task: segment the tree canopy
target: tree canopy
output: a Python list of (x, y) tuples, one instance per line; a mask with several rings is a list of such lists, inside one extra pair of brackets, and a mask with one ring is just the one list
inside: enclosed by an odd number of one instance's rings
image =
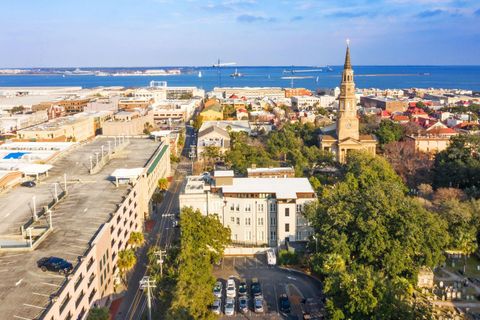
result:
[(324, 188), (320, 197), (322, 200), (307, 208), (307, 217), (311, 222), (318, 239), (318, 252), (312, 259), (313, 270), (325, 278), (325, 294), (329, 297), (328, 308), (331, 317), (335, 319), (349, 318), (354, 319), (400, 319), (392, 306), (404, 306), (409, 295), (409, 289), (420, 267), (425, 265), (433, 267), (439, 264), (443, 258), (442, 252), (447, 243), (445, 223), (433, 213), (428, 211), (406, 194), (406, 187), (385, 159), (358, 152), (352, 152), (348, 157), (343, 180), (329, 188)]
[(381, 120), (379, 127), (375, 132), (375, 136), (376, 135), (381, 146), (382, 146), (391, 142), (398, 141), (403, 138), (405, 130), (403, 126), (390, 120)]
[(180, 217), (180, 223), (181, 233), (178, 247), (170, 251), (167, 257), (164, 278), (160, 280), (159, 292), (161, 301), (167, 302), (167, 313), (163, 316), (167, 319), (215, 319), (214, 315), (210, 312), (209, 307), (213, 301), (212, 291), (216, 279), (212, 275), (213, 263), (218, 262), (223, 255), (224, 250), (230, 241), (230, 229), (224, 227), (215, 215), (203, 216), (199, 211), (195, 211), (191, 208), (183, 208)]
[(463, 189), (469, 193), (478, 197), (480, 188), (480, 136), (476, 135), (461, 135), (451, 138), (451, 142), (447, 149), (437, 154), (435, 158), (434, 169), (434, 185), (436, 188), (441, 187), (453, 187)]

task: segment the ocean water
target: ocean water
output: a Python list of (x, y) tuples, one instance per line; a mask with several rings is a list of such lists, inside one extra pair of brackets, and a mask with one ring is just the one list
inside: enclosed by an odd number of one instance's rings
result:
[[(292, 86), (292, 81), (281, 77), (306, 77), (293, 80), (293, 87), (303, 87), (313, 90), (320, 88), (332, 88), (339, 85), (341, 73), (343, 66), (332, 66), (332, 71), (328, 72), (326, 69), (311, 71), (314, 67), (284, 66), (286, 67), (223, 67), (219, 69), (210, 67), (179, 67), (182, 71), (182, 75), (156, 76), (115, 76), (71, 75), (64, 76), (60, 74), (42, 75), (16, 75), (0, 76), (0, 87), (5, 86), (81, 86), (87, 88), (103, 86), (116, 86), (133, 87), (148, 86), (151, 80), (166, 81), (169, 86), (195, 86), (210, 90), (217, 86), (269, 86), (288, 87)], [(414, 87), (423, 88), (456, 88), (480, 91), (480, 66), (354, 66), (356, 87), (361, 88), (410, 88)], [(114, 72), (120, 69), (108, 68), (82, 68), (82, 70), (100, 70), (110, 72)], [(244, 77), (234, 78), (230, 76), (237, 69)], [(288, 70), (302, 70), (307, 71), (291, 74)], [(148, 68), (135, 68), (131, 70), (143, 70)], [(164, 67), (151, 67), (150, 69), (160, 69)], [(202, 78), (197, 75), (202, 72)], [(120, 70), (129, 70), (127, 67)]]

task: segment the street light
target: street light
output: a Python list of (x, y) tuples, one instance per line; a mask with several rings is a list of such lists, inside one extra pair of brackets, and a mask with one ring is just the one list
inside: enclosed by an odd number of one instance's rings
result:
[(318, 237), (315, 235), (312, 236), (315, 241), (315, 249), (316, 247), (315, 253), (318, 253)]

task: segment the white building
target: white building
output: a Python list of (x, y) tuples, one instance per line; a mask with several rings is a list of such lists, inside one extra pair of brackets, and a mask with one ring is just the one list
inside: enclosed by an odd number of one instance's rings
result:
[(16, 131), (48, 121), (48, 116), (46, 110), (42, 110), (37, 112), (22, 114), (16, 114), (9, 116), (0, 116), (0, 133), (6, 133)]
[(215, 214), (223, 224), (231, 229), (232, 242), (236, 244), (277, 246), (283, 244), (287, 241), (306, 241), (312, 232), (303, 214), (304, 205), (316, 199), (315, 193), (307, 178), (254, 178), (234, 177), (233, 171), (215, 171), (214, 177), (204, 176), (191, 176), (187, 177), (179, 198), (181, 208), (188, 207), (199, 210), (205, 215)]
[(300, 109), (315, 107), (316, 106), (317, 107), (328, 108), (333, 106), (337, 97), (329, 95), (324, 95), (322, 96), (295, 96), (291, 98), (292, 105), (296, 106)]

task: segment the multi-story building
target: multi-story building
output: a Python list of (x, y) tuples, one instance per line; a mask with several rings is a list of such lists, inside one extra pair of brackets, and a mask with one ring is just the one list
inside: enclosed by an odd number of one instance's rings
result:
[(306, 241), (312, 233), (312, 229), (308, 224), (303, 214), (304, 206), (308, 203), (316, 199), (316, 195), (307, 178), (256, 178), (234, 177), (233, 171), (215, 171), (213, 178), (206, 176), (191, 176), (187, 177), (179, 198), (181, 208), (188, 207), (199, 210), (203, 215), (216, 215), (223, 225), (231, 229), (231, 238), (234, 244), (245, 245), (266, 245), (275, 247), (286, 242)]
[(296, 96), (311, 96), (312, 94), (313, 93), (309, 90), (304, 88), (286, 88), (284, 89), (285, 93), (285, 98), (290, 98)]
[(138, 112), (134, 111), (132, 112), (122, 111), (113, 115), (112, 119), (103, 123), (102, 128), (103, 135), (110, 136), (133, 136), (140, 135), (144, 134), (144, 130), (148, 128), (149, 124), (153, 126), (153, 112), (151, 111), (146, 114), (147, 115), (142, 115)]
[[(170, 176), (170, 154), (168, 144), (159, 143), (151, 139), (138, 138), (130, 140), (127, 153), (122, 154), (122, 161), (107, 161), (102, 170), (95, 174), (90, 174), (84, 160), (109, 142), (113, 152), (114, 139), (101, 137), (70, 152), (67, 157), (62, 157), (54, 163), (55, 167), (42, 185), (37, 186), (39, 194), (46, 193), (50, 185), (63, 178), (64, 171), (70, 177), (74, 177), (80, 182), (75, 184), (68, 181), (68, 194), (52, 209), (53, 225), (53, 232), (48, 233), (40, 246), (33, 250), (17, 252), (8, 259), (18, 266), (9, 272), (0, 274), (0, 289), (4, 294), (0, 295), (0, 312), (3, 319), (45, 319), (50, 320), (73, 319), (85, 319), (89, 310), (94, 306), (107, 306), (115, 296), (117, 284), (121, 281), (117, 264), (119, 252), (129, 247), (128, 240), (133, 231), (142, 232), (145, 219), (149, 214), (151, 205), (150, 199), (157, 186), (158, 178)], [(73, 265), (73, 270), (66, 276), (41, 272), (36, 263), (41, 257), (57, 256), (69, 260)], [(15, 216), (3, 222), (20, 226), (22, 218), (26, 221), (32, 216), (27, 203), (20, 203)], [(0, 201), (22, 202), (21, 190), (17, 189), (1, 195)], [(52, 199), (37, 197), (37, 201), (48, 202)], [(21, 278), (21, 286), (14, 284)]]
[(203, 154), (206, 147), (217, 147), (220, 153), (224, 153), (230, 149), (230, 136), (228, 132), (224, 129), (218, 126), (209, 126), (202, 130), (199, 130), (198, 136), (197, 149), (197, 156), (199, 159), (203, 158)]
[(276, 167), (262, 168), (258, 168), (254, 165), (253, 164), (252, 168), (247, 168), (247, 176), (250, 178), (291, 178), (295, 177), (295, 171), (293, 167)]
[(405, 112), (409, 106), (408, 100), (405, 99), (401, 100), (388, 97), (368, 96), (361, 96), (360, 101), (361, 105), (365, 108), (377, 108), (391, 112)]
[(44, 110), (40, 111), (22, 114), (16, 114), (9, 116), (0, 116), (0, 133), (14, 132), (18, 130), (32, 126), (48, 121), (48, 117), (47, 112)]
[(71, 99), (67, 99), (56, 102), (56, 104), (63, 107), (67, 115), (72, 115), (74, 114), (83, 112), (87, 106), (88, 102), (89, 103), (90, 99), (80, 98), (69, 98)]
[(18, 138), (22, 140), (41, 141), (74, 141), (78, 142), (83, 141), (95, 136), (94, 118), (90, 116), (68, 116), (70, 117), (59, 118), (18, 131)]
[(216, 97), (225, 98), (235, 95), (239, 97), (244, 97), (248, 99), (256, 99), (254, 98), (263, 99), (263, 98), (278, 99), (285, 98), (285, 93), (283, 89), (279, 87), (214, 87), (213, 93)]
[(118, 100), (118, 108), (119, 110), (128, 111), (137, 109), (140, 110), (145, 110), (153, 103), (153, 99), (147, 98), (127, 98), (123, 99)]
[(322, 96), (295, 96), (291, 97), (292, 106), (294, 106), (301, 110), (308, 108), (317, 107), (330, 108), (335, 104), (336, 98), (336, 97), (328, 95), (324, 95)]

